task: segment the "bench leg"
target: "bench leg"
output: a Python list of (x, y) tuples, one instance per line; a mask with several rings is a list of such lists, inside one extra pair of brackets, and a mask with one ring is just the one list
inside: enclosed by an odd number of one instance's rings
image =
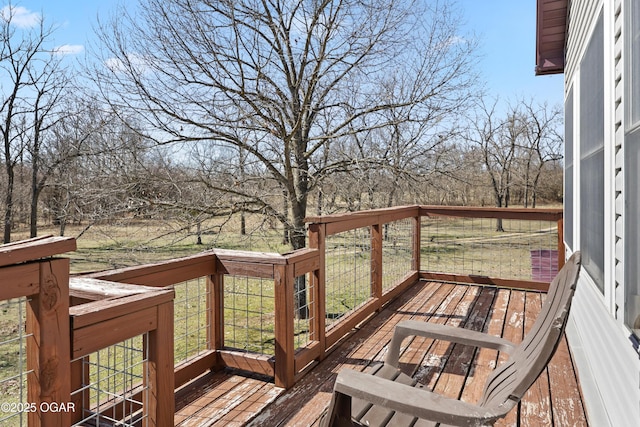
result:
[(320, 427), (349, 427), (360, 426), (361, 424), (353, 421), (351, 417), (351, 407), (352, 397), (341, 393), (334, 392), (329, 407), (322, 416), (320, 423)]

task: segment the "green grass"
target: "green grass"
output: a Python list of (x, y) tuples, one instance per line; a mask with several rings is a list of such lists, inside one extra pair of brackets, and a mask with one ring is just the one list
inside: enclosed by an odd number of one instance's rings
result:
[(484, 275), (509, 279), (531, 280), (530, 251), (540, 249), (557, 249), (557, 230), (555, 222), (541, 221), (503, 220), (504, 231), (496, 231), (496, 219), (477, 219), (446, 218), (434, 220), (424, 220), (421, 232), (421, 267), (425, 270), (450, 273)]
[[(202, 226), (202, 245), (198, 244), (194, 226), (186, 229), (184, 224), (173, 221), (126, 219), (107, 224), (94, 224), (85, 231), (86, 225), (71, 225), (66, 228), (65, 235), (73, 238), (83, 233), (77, 240), (77, 250), (67, 255), (71, 260), (71, 269), (73, 273), (111, 269), (146, 264), (195, 254), (211, 248), (246, 250), (283, 253), (291, 250), (290, 246), (282, 243), (282, 230), (269, 228), (257, 217), (248, 217), (247, 235), (242, 235), (236, 231), (239, 227), (237, 218), (224, 222), (220, 218), (205, 222)], [(13, 233), (13, 241), (28, 238), (28, 230), (22, 229)], [(59, 230), (53, 227), (40, 227), (39, 235), (58, 234)]]
[[(26, 351), (24, 339), (20, 340), (20, 336), (24, 338), (24, 323), (26, 315), (26, 300), (23, 298), (0, 302), (0, 403), (16, 404), (27, 400), (26, 391), (26, 376), (19, 377), (20, 367), (22, 372), (26, 372)], [(1, 422), (3, 426), (11, 427), (20, 425), (20, 416), (17, 415)], [(5, 412), (0, 409), (0, 421), (13, 413)]]

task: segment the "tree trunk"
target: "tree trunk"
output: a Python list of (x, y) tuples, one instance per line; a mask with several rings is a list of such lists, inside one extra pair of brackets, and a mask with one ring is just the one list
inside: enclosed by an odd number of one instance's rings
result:
[(30, 237), (32, 238), (37, 237), (38, 204), (38, 202), (42, 186), (38, 181), (39, 165), (39, 151), (36, 146), (36, 153), (33, 157), (32, 163), (31, 190), (30, 217)]
[[(291, 229), (290, 238), (291, 244), (294, 250), (306, 248), (306, 232), (304, 219), (306, 215), (306, 197), (301, 202), (295, 201), (291, 201), (293, 218), (293, 228)], [(296, 316), (300, 319), (309, 319), (309, 310), (307, 298), (306, 275), (295, 277), (294, 290), (294, 300)]]
[[(284, 223), (283, 234), (282, 244), (286, 245), (287, 244), (292, 243), (291, 238), (291, 234), (290, 226), (287, 226), (288, 220)], [(283, 213), (286, 219), (288, 217), (288, 194), (286, 190), (283, 190)], [(294, 244), (293, 246), (295, 250), (296, 249)]]
[(197, 221), (196, 228), (197, 240), (196, 244), (198, 245), (202, 245), (203, 244), (202, 240), (201, 225), (201, 221)]
[(37, 237), (37, 230), (38, 208), (39, 190), (35, 185), (32, 190), (30, 209), (30, 237), (32, 238)]
[(6, 207), (5, 205), (4, 228), (4, 234), (3, 239), (4, 243), (10, 243), (11, 239), (13, 209), (14, 174), (13, 166), (7, 163), (6, 167), (7, 177), (7, 190), (5, 199)]
[(323, 204), (324, 200), (323, 193), (321, 189), (318, 190), (317, 203), (317, 207), (316, 212), (318, 216), (322, 215), (323, 209)]
[[(504, 232), (502, 218), (497, 218), (496, 221), (496, 231), (499, 232)], [(501, 208), (503, 203), (503, 197), (501, 196), (496, 196), (496, 207)]]

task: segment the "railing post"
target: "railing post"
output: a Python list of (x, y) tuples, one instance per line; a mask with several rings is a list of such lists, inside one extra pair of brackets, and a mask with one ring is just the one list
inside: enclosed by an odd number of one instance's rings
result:
[(419, 272), (421, 267), (421, 217), (418, 211), (418, 215), (412, 218), (413, 226), (413, 231), (412, 238), (413, 236), (412, 245), (412, 269)]
[[(224, 275), (217, 272), (217, 266), (214, 267), (215, 273), (207, 277), (207, 334), (209, 349), (216, 351), (224, 349)], [(216, 355), (216, 362), (214, 368), (219, 367), (221, 363), (217, 353)], [(218, 262), (216, 257), (214, 264)]]
[(382, 253), (383, 245), (383, 224), (375, 224), (371, 226), (371, 291), (373, 298), (380, 302), (383, 291), (382, 283), (383, 279), (383, 251)]
[(27, 378), (28, 384), (28, 402), (36, 404), (36, 412), (28, 412), (28, 426), (71, 426), (71, 411), (42, 411), (43, 403), (67, 404), (71, 402), (70, 389), (70, 334), (69, 311), (69, 259), (53, 259), (40, 262), (40, 286), (39, 293), (32, 296), (27, 309), (27, 333), (31, 334), (27, 341), (27, 365), (30, 372)]
[(326, 348), (326, 288), (325, 284), (326, 270), (325, 264), (326, 244), (326, 225), (314, 223), (309, 225), (309, 247), (318, 250), (318, 270), (314, 271), (312, 275), (313, 285), (313, 300), (310, 327), (310, 336), (312, 340), (318, 341), (320, 348), (320, 360), (324, 359)]
[(279, 387), (290, 388), (295, 382), (294, 326), (294, 294), (293, 296), (294, 282), (293, 265), (287, 264), (274, 266), (275, 316), (275, 385)]
[(158, 426), (165, 426), (169, 427), (174, 425), (175, 400), (174, 395), (174, 312), (173, 301), (157, 305), (157, 328), (149, 332), (148, 344), (149, 348), (148, 357), (148, 373), (149, 377), (144, 408), (147, 416), (146, 423), (147, 427)]
[(564, 232), (564, 224), (563, 217), (557, 221), (558, 247), (558, 271), (564, 266), (565, 262), (565, 255)]

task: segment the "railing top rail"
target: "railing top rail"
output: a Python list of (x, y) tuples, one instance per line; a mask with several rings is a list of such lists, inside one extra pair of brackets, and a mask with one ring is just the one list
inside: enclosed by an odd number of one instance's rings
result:
[(145, 285), (157, 287), (169, 286), (180, 282), (207, 275), (213, 273), (215, 256), (213, 252), (209, 251), (190, 256), (163, 261), (156, 263), (129, 267), (86, 274), (79, 276), (83, 277), (107, 280), (114, 282), (120, 282)]
[(158, 292), (157, 288), (153, 287), (138, 285), (109, 281), (86, 277), (71, 277), (69, 281), (70, 295), (72, 296), (95, 301), (110, 298), (120, 298), (139, 294), (147, 292)]
[(43, 236), (43, 237), (34, 238), (17, 242), (0, 245), (0, 267), (10, 265), (31, 261), (43, 258), (49, 257), (76, 250), (76, 239), (69, 237), (65, 237)]
[(287, 259), (284, 255), (277, 253), (236, 250), (217, 249), (213, 249), (212, 252), (219, 260), (224, 261), (246, 262), (264, 264), (287, 264)]
[(386, 208), (332, 215), (312, 217), (308, 217), (304, 220), (309, 224), (310, 230), (323, 224), (326, 228), (326, 234), (327, 236), (347, 231), (379, 224), (384, 224), (404, 219), (418, 216), (420, 211), (418, 205), (413, 206), (405, 206)]
[(541, 220), (556, 221), (563, 218), (563, 208), (534, 209), (530, 208), (508, 208), (486, 207), (440, 206), (420, 206), (420, 216), (434, 215), (463, 217), (486, 218), (518, 219), (527, 220)]
[(509, 219), (540, 219), (557, 220), (563, 217), (563, 208), (509, 208), (487, 207), (463, 206), (417, 205), (403, 206), (344, 213), (320, 216), (310, 216), (305, 218), (305, 222), (309, 224), (329, 224), (333, 223), (360, 220), (364, 222), (372, 222), (363, 220), (374, 218), (377, 219), (382, 216), (399, 215), (405, 214), (408, 218), (415, 214), (426, 215), (430, 214), (435, 215), (472, 217), (502, 218)]
[(129, 267), (92, 273), (76, 276), (77, 278), (98, 279), (116, 282), (157, 287), (164, 287), (195, 278), (214, 274), (216, 270), (216, 262), (226, 265), (232, 263), (239, 263), (265, 267), (279, 265), (295, 264), (317, 257), (317, 249), (305, 248), (284, 254), (220, 249), (215, 249), (190, 256), (145, 265)]
[(375, 218), (382, 216), (405, 214), (405, 217), (409, 217), (417, 214), (420, 206), (414, 205), (410, 206), (400, 206), (387, 208), (373, 209), (369, 210), (336, 214), (317, 216), (309, 216), (305, 218), (305, 222), (309, 224), (325, 224), (348, 221), (356, 219)]
[(563, 210), (559, 208), (548, 209), (480, 207), (456, 206), (439, 206), (416, 205), (412, 206), (403, 206), (321, 216), (312, 216), (305, 218), (305, 222), (312, 228), (322, 224), (326, 225), (326, 235), (329, 235), (376, 224), (382, 224), (415, 216), (427, 216), (432, 215), (479, 218), (491, 218), (556, 221), (563, 218)]

